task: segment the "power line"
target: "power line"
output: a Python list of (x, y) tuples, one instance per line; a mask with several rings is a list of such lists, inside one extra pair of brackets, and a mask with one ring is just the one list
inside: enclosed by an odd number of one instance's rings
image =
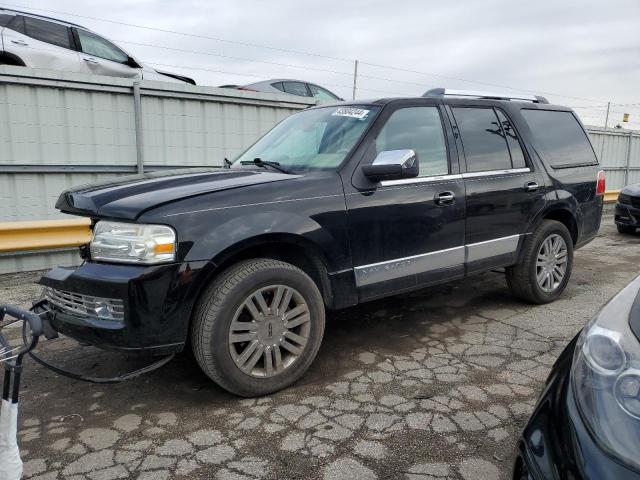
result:
[(233, 56), (217, 53), (194, 50), (184, 49), (173, 47), (122, 40), (115, 40), (115, 42), (128, 44), (147, 47), (157, 48), (176, 51), (186, 53), (192, 53), (200, 55), (204, 55), (238, 60), (282, 66), (308, 70), (312, 70), (343, 75), (352, 76), (352, 72), (345, 72), (302, 65), (291, 64), (257, 59), (255, 58)]
[[(231, 56), (223, 54), (196, 50), (184, 49), (162, 45), (135, 42), (124, 40), (114, 40), (115, 42), (128, 44), (147, 47), (163, 49), (195, 54), (226, 58), (251, 62), (261, 63), (287, 67), (324, 72), (349, 76), (353, 76), (353, 72), (346, 72), (302, 65), (262, 60), (255, 58)], [(413, 82), (409, 81), (375, 76), (363, 74), (359, 74), (358, 77), (405, 84), (415, 85), (425, 88), (425, 82)]]
[[(66, 15), (114, 24), (155, 31), (189, 37), (211, 40), (220, 42), (289, 53), (304, 55), (344, 62), (352, 63), (353, 60), (344, 58), (304, 51), (289, 49), (261, 44), (231, 40), (204, 35), (187, 33), (178, 31), (118, 21), (50, 9), (46, 9), (17, 4), (0, 2), (0, 4), (10, 7), (24, 8), (51, 13)], [(504, 88), (512, 90), (555, 96), (563, 98), (569, 98), (601, 103), (605, 101), (548, 92), (544, 92), (498, 84), (467, 79), (434, 73), (426, 72), (399, 67), (366, 62), (360, 63), (374, 67), (411, 73), (428, 76), (493, 87)], [(408, 83), (418, 85), (423, 85), (416, 82), (409, 82), (379, 77), (368, 76), (368, 78), (403, 83)]]
[[(236, 72), (214, 69), (205, 68), (187, 65), (180, 65), (168, 64), (153, 62), (144, 62), (150, 65), (183, 69), (204, 71), (216, 73), (222, 73), (231, 75), (260, 78), (270, 77), (267, 75), (258, 75), (246, 73)], [(406, 96), (406, 93), (395, 92), (384, 90), (373, 89), (361, 87), (358, 87), (359, 90), (362, 90), (380, 93), (402, 96)], [(324, 85), (349, 89), (353, 87), (342, 84), (336, 84), (323, 82)]]
[(26, 5), (7, 3), (1, 2), (0, 4), (10, 7), (19, 8), (25, 8), (50, 13), (65, 15), (82, 18), (114, 24), (173, 34), (216, 41), (226, 43), (284, 52), (311, 56), (352, 63), (353, 60), (321, 54), (277, 47), (260, 44), (225, 39), (198, 34), (194, 34), (154, 27), (95, 17), (56, 10), (33, 7)]

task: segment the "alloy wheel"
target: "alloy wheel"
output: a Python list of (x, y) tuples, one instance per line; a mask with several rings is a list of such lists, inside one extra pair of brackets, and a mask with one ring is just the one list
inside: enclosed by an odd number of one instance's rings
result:
[(229, 330), (229, 345), (231, 357), (238, 368), (249, 376), (262, 378), (276, 376), (286, 370), (298, 360), (306, 348), (310, 333), (311, 320), (309, 308), (304, 298), (296, 289), (283, 285), (271, 285), (256, 290), (247, 296), (236, 311)]
[(536, 261), (536, 273), (537, 283), (544, 292), (551, 293), (561, 285), (566, 273), (568, 258), (568, 252), (566, 243), (563, 237), (558, 234), (552, 234), (543, 241), (538, 253)]

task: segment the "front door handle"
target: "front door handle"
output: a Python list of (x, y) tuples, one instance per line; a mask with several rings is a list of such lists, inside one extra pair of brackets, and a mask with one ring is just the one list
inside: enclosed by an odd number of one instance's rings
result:
[(88, 63), (94, 64), (98, 64), (99, 62), (93, 58), (88, 57), (84, 57), (83, 60)]
[(454, 193), (449, 191), (445, 191), (447, 192), (441, 192), (436, 195), (434, 200), (437, 205), (441, 205), (442, 206), (446, 205), (450, 205), (454, 203), (455, 197)]
[(25, 42), (21, 40), (11, 40), (11, 42), (17, 45), (23, 46), (27, 46), (29, 45)]
[(536, 182), (527, 182), (524, 187), (525, 191), (530, 192), (534, 192), (538, 190), (539, 186)]

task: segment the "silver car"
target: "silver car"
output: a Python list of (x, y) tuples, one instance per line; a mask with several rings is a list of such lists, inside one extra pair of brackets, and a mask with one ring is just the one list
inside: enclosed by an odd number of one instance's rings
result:
[(327, 89), (312, 83), (304, 81), (292, 79), (272, 79), (241, 86), (235, 85), (223, 85), (222, 88), (235, 88), (240, 90), (255, 91), (271, 93), (285, 93), (298, 96), (311, 97), (323, 102), (331, 102), (342, 101), (344, 100)]
[(34, 14), (0, 8), (0, 65), (13, 65), (89, 74), (195, 84), (192, 79), (170, 73), (158, 71), (136, 60), (115, 44), (79, 25)]

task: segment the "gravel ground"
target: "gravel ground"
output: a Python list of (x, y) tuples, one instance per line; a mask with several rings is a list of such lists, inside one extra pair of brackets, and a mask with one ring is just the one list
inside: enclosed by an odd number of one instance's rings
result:
[[(118, 385), (93, 385), (66, 379), (28, 361), (21, 400), (22, 418), (19, 436), (27, 478), (104, 480), (122, 478), (161, 480), (171, 478), (210, 479), (304, 478), (309, 479), (490, 479), (509, 478), (513, 448), (551, 366), (564, 346), (602, 305), (637, 274), (640, 263), (640, 236), (620, 236), (611, 225), (612, 217), (605, 217), (600, 237), (576, 254), (573, 277), (563, 299), (547, 306), (529, 306), (511, 298), (502, 274), (490, 273), (466, 280), (368, 304), (330, 315), (321, 352), (307, 375), (293, 387), (265, 398), (241, 399), (231, 396), (206, 379), (190, 356), (183, 354), (157, 372)], [(0, 276), (1, 300), (24, 305), (38, 294), (37, 273)], [(82, 365), (70, 351), (53, 349), (49, 357), (63, 364)], [(99, 354), (95, 363), (105, 363), (105, 354)], [(109, 366), (124, 361), (114, 357)]]

